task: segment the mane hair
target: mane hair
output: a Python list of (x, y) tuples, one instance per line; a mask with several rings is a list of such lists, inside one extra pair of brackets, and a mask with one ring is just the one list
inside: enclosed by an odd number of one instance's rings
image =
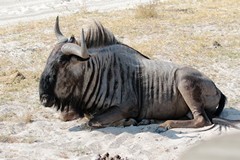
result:
[(72, 95), (67, 98), (63, 99), (55, 98), (55, 102), (54, 107), (58, 110), (56, 111), (60, 110), (62, 112), (69, 112), (69, 110), (74, 110), (77, 114), (78, 112), (79, 116), (83, 118), (84, 116), (84, 108), (81, 107), (84, 106), (81, 102), (78, 97), (74, 96), (71, 94)]
[(93, 24), (91, 24), (88, 28), (87, 33), (86, 31), (86, 36), (85, 40), (86, 42), (87, 48), (98, 48), (110, 45), (119, 44), (123, 45), (130, 48), (134, 50), (142, 57), (147, 58), (145, 59), (150, 59), (150, 58), (144, 55), (138, 51), (131, 47), (127, 45), (122, 43), (123, 42), (118, 41), (114, 35), (114, 34), (104, 27), (103, 26), (99, 21), (94, 20)]
[(94, 23), (88, 27), (88, 29), (86, 33), (86, 37), (85, 39), (87, 47), (88, 48), (97, 48), (110, 45), (117, 44), (123, 44), (117, 40), (114, 35), (99, 22), (98, 21), (94, 21)]

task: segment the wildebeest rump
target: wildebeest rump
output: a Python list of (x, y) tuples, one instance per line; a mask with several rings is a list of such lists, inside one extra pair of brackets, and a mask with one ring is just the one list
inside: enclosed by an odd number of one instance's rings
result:
[[(41, 76), (39, 88), (40, 100), (44, 106), (49, 107), (54, 106), (59, 110), (66, 112), (70, 110), (76, 113), (81, 117), (88, 114), (89, 120), (89, 125), (93, 127), (100, 127), (135, 124), (145, 119), (167, 120), (159, 126), (168, 128), (185, 127), (202, 127), (211, 124), (212, 117), (218, 116), (222, 111), (225, 104), (226, 98), (210, 79), (202, 73), (197, 70), (190, 67), (178, 65), (160, 60), (152, 60), (142, 54), (136, 50), (118, 41), (113, 34), (98, 22), (89, 27), (85, 38), (83, 29), (81, 36), (81, 41), (76, 40), (74, 36), (69, 39), (63, 36), (59, 28), (58, 16), (55, 25), (55, 32), (58, 42), (53, 49), (48, 59), (44, 70)], [(193, 118), (189, 120), (177, 120), (187, 115), (188, 112), (192, 113)]]

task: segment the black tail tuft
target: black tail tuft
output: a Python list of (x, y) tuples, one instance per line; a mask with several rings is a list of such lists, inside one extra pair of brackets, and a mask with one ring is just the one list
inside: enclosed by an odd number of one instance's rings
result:
[(222, 93), (221, 92), (221, 96), (218, 107), (215, 113), (215, 116), (218, 117), (221, 113), (223, 110), (227, 100), (226, 96)]

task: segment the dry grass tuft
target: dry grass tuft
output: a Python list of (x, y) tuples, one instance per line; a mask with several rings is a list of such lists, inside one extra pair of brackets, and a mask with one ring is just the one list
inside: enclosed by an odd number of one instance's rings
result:
[(17, 117), (19, 118), (17, 118), (19, 122), (25, 123), (25, 124), (34, 122), (33, 121), (33, 114), (30, 112), (28, 112), (20, 116)]
[(7, 121), (13, 121), (14, 118), (15, 120), (16, 114), (11, 112), (9, 113), (1, 114), (0, 118), (0, 122)]
[(157, 7), (157, 3), (159, 3), (155, 0), (156, 1), (152, 1), (147, 4), (139, 5), (136, 7), (135, 12), (135, 17), (138, 18), (154, 18), (158, 17)]
[(83, 0), (82, 3), (81, 7), (80, 5), (80, 10), (82, 14), (87, 14), (89, 12), (87, 8), (86, 0)]
[(36, 142), (37, 140), (37, 138), (32, 136), (26, 137), (18, 137), (10, 135), (0, 135), (0, 143), (26, 143), (30, 144)]
[(3, 143), (14, 143), (18, 142), (17, 138), (12, 136), (2, 135), (0, 135), (0, 142)]
[(32, 123), (33, 121), (33, 113), (29, 111), (28, 111), (21, 113), (15, 113), (15, 111), (11, 111), (11, 110), (3, 114), (1, 114), (0, 118), (0, 122), (6, 121), (10, 121), (22, 123), (26, 124), (28, 123)]

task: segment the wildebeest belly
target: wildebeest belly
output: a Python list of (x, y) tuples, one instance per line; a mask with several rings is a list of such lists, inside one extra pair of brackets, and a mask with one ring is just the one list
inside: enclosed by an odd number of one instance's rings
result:
[(154, 60), (147, 60), (143, 62), (143, 66), (141, 72), (141, 92), (141, 96), (140, 103), (142, 107), (140, 117), (150, 119), (174, 119), (179, 118), (187, 114), (188, 108), (184, 100), (178, 90), (175, 78), (175, 73), (179, 66), (175, 65), (171, 63)]
[(189, 109), (186, 104), (182, 97), (177, 99), (179, 100), (177, 101), (172, 102), (170, 101), (160, 102), (156, 102), (152, 104), (145, 104), (144, 109), (145, 110), (142, 118), (151, 119), (167, 120), (168, 119), (177, 119), (182, 117), (186, 115), (189, 111)]

